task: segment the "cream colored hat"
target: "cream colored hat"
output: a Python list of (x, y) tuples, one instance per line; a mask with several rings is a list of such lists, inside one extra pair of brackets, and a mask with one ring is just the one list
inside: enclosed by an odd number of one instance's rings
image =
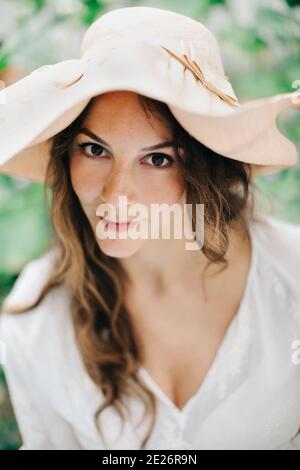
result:
[(163, 9), (139, 6), (115, 9), (99, 17), (87, 30), (82, 41), (80, 58), (42, 66), (0, 92), (0, 172), (28, 178), (34, 181), (44, 182), (53, 136), (66, 127), (80, 114), (93, 97), (109, 91), (128, 90), (165, 102), (179, 123), (196, 139), (219, 154), (232, 159), (252, 164), (256, 175), (292, 166), (297, 162), (297, 147), (278, 130), (276, 123), (277, 114), (288, 108), (300, 106), (300, 92), (285, 93), (244, 103), (239, 103), (228, 78), (224, 73), (219, 46), (214, 36), (203, 24), (187, 16)]

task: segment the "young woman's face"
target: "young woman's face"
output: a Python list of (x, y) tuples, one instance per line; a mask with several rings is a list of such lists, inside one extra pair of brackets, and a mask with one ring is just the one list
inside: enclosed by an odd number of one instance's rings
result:
[[(130, 256), (149, 240), (144, 238), (132, 239), (128, 234), (127, 239), (119, 239), (117, 229), (112, 227), (110, 233), (115, 232), (116, 237), (103, 239), (99, 234), (108, 228), (96, 213), (97, 208), (114, 208), (115, 212), (106, 213), (106, 217), (113, 221), (121, 214), (120, 206), (125, 204), (118, 197), (126, 196), (127, 219), (144, 218), (139, 212), (128, 216), (129, 207), (137, 203), (143, 205), (148, 211), (148, 224), (152, 204), (165, 204), (184, 203), (184, 184), (175, 161), (174, 150), (171, 145), (157, 146), (171, 140), (171, 131), (157, 118), (151, 115), (150, 123), (135, 93), (127, 91), (116, 91), (103, 94), (93, 99), (88, 113), (81, 127), (81, 131), (74, 140), (70, 156), (70, 169), (72, 185), (93, 228), (101, 250), (109, 256), (120, 257)], [(145, 149), (156, 145), (156, 149)]]

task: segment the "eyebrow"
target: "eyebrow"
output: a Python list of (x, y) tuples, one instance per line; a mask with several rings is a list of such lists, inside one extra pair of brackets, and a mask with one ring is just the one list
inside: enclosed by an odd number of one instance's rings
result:
[[(78, 132), (78, 134), (82, 133), (90, 137), (100, 143), (106, 146), (111, 150), (111, 149), (110, 145), (98, 136), (96, 135), (88, 129), (86, 128), (81, 128)], [(162, 142), (152, 146), (142, 148), (141, 151), (145, 151), (154, 150), (161, 148), (171, 147), (174, 146), (174, 141), (173, 141), (167, 140), (169, 141)]]

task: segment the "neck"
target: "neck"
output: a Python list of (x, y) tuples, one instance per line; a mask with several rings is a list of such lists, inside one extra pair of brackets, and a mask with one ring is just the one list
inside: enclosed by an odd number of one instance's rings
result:
[[(160, 240), (150, 240), (136, 253), (130, 257), (122, 259), (121, 263), (127, 271), (132, 282), (133, 287), (142, 291), (146, 289), (149, 293), (149, 290), (156, 295), (166, 295), (180, 287), (197, 285), (199, 288), (199, 275), (203, 283), (205, 274), (205, 280), (212, 277), (215, 279), (219, 276), (220, 264), (213, 263), (204, 271), (209, 262), (208, 258), (204, 255), (202, 249), (191, 251), (185, 249), (185, 239), (178, 239), (166, 240), (162, 239)], [(238, 262), (242, 255), (249, 246), (249, 239), (244, 226), (239, 224), (230, 229), (228, 234), (229, 240), (229, 246), (225, 256), (228, 261), (228, 269), (235, 266)], [(206, 295), (204, 291), (204, 300)]]

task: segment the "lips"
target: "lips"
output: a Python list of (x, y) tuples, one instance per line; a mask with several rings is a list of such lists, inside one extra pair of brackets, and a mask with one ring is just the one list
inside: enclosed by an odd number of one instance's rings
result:
[(136, 220), (131, 220), (128, 222), (119, 222), (117, 223), (109, 220), (101, 216), (96, 216), (101, 220), (99, 221), (105, 224), (105, 228), (107, 228), (110, 230), (116, 231), (120, 232), (128, 230), (130, 224), (131, 226), (139, 222)]
[(133, 220), (128, 219), (127, 221), (120, 221), (118, 222), (107, 219), (102, 216), (96, 216), (98, 217), (102, 220), (106, 222), (112, 223), (118, 225), (122, 224), (126, 224), (128, 225), (129, 223), (137, 221), (137, 219), (131, 219)]

